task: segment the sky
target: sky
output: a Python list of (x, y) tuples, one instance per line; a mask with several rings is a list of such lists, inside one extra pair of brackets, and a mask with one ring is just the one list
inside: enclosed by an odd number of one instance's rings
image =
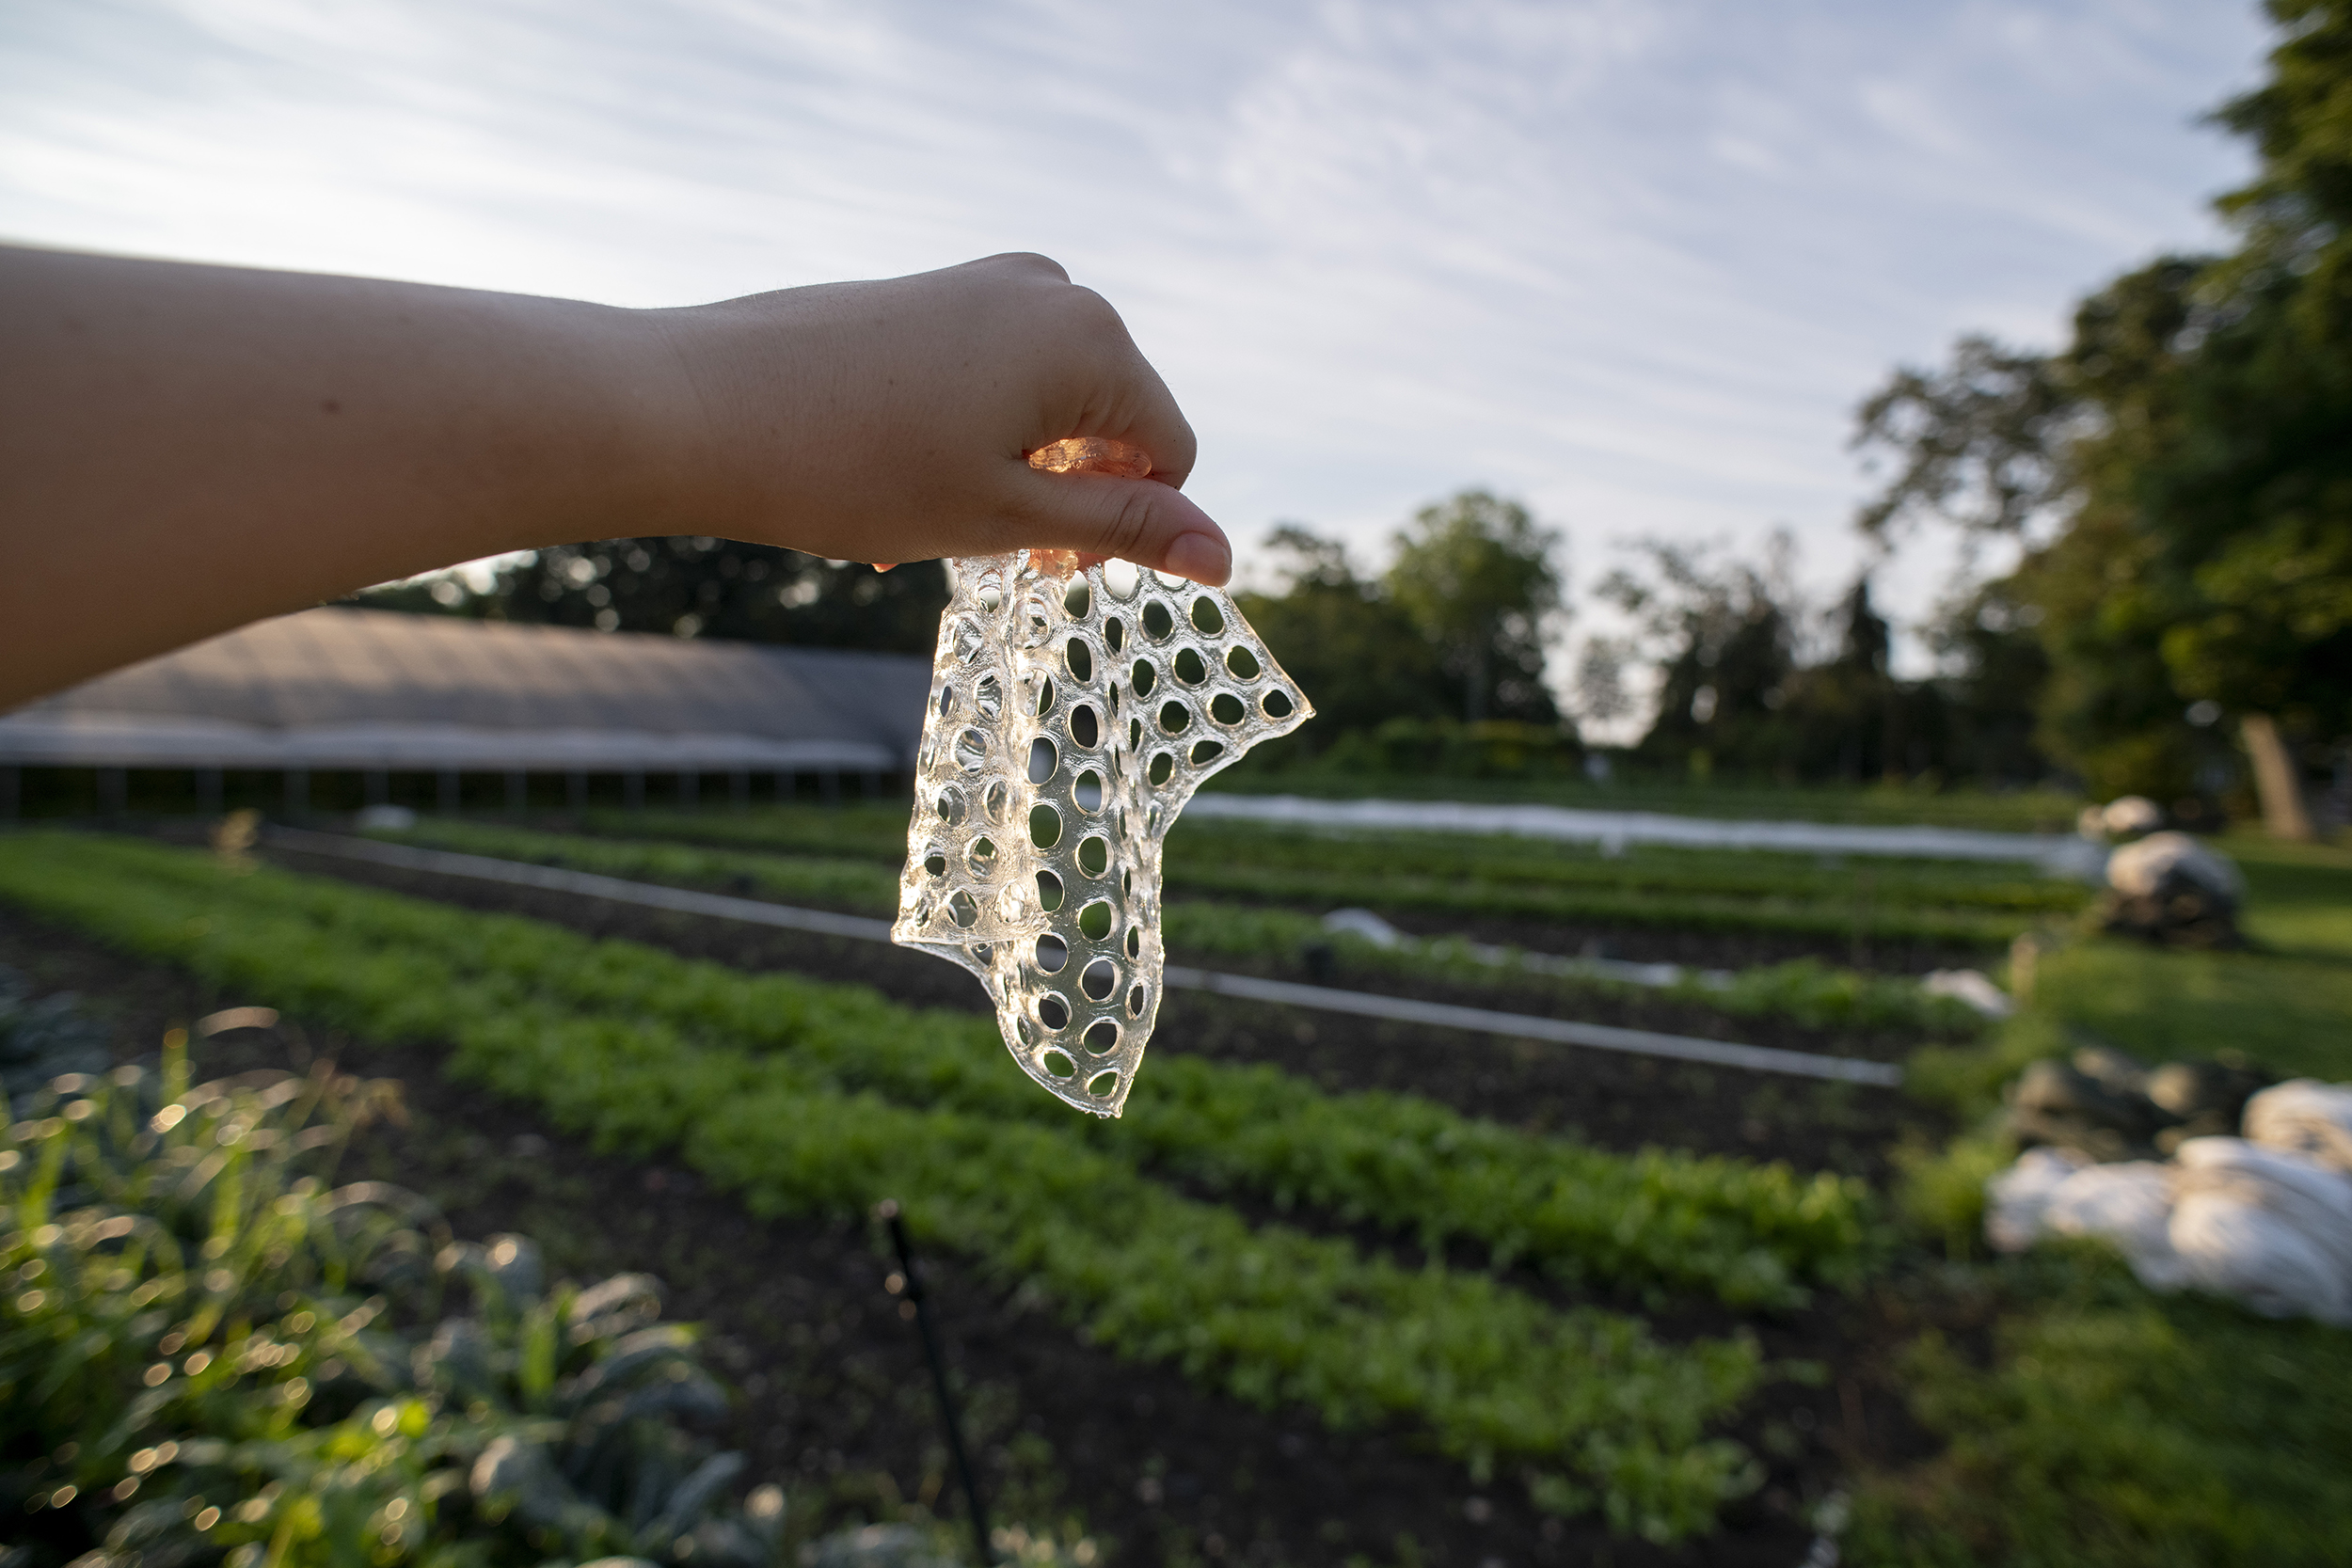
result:
[[(1899, 363), (1931, 364), (1967, 329), (2054, 347), (2080, 293), (2157, 251), (2219, 244), (2208, 199), (2244, 178), (2247, 155), (2198, 117), (2256, 79), (2268, 39), (2252, 6), (2195, 0), (1595, 0), (1153, 5), (1004, 0), (12, 0), (0, 9), (0, 236), (50, 245), (350, 273), (664, 307), (821, 280), (906, 274), (1006, 249), (1043, 250), (1117, 306), (1200, 433), (1192, 494), (1236, 536), (1244, 576), (1266, 571), (1257, 540), (1282, 519), (1343, 537), (1370, 567), (1416, 509), (1472, 484), (1519, 498), (1565, 536), (1562, 562), (1580, 599), (1636, 537), (1724, 541), (1754, 555), (1774, 526), (1794, 533), (1804, 580), (1827, 595), (1866, 560), (1850, 520), (1869, 482), (1847, 446), (1853, 406)], [(1915, 618), (1952, 585), (1950, 552), (1926, 544), (1878, 568), (1882, 602)]]

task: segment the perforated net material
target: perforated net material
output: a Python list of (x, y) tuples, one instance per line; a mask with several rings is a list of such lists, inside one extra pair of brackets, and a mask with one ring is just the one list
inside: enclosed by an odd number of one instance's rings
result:
[(1120, 1114), (1154, 1022), (1161, 992), (1160, 852), (1168, 830), (1200, 782), (1262, 740), (1294, 730), (1313, 711), (1223, 592), (1122, 566), (1077, 569), (1048, 551), (956, 560), (954, 592), (942, 618), (894, 942), (930, 951), (972, 970), (989, 990), (1007, 1046), (1026, 1072), (1067, 1103), (1104, 1117)]

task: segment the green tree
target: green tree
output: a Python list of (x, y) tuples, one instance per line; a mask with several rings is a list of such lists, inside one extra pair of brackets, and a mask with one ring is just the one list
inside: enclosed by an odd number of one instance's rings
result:
[(1358, 576), (1343, 545), (1295, 524), (1277, 527), (1265, 543), (1280, 561), (1281, 587), (1279, 593), (1240, 592), (1235, 600), (1251, 624), (1314, 703), (1318, 715), (1306, 733), (1316, 751), (1343, 733), (1372, 730), (1391, 718), (1430, 718), (1448, 712), (1450, 687), (1434, 649), (1401, 609), (1386, 597), (1379, 582)]
[(1798, 624), (1788, 571), (1790, 540), (1781, 533), (1766, 566), (1737, 560), (1717, 563), (1709, 550), (1648, 540), (1639, 546), (1645, 563), (1613, 571), (1599, 584), (1599, 595), (1634, 619), (1660, 673), (1657, 713), (1636, 753), (1704, 775), (1718, 766), (1770, 775), (1789, 769), (1779, 716), (1795, 666)]
[(1498, 718), (1553, 724), (1560, 716), (1544, 680), (1546, 623), (1560, 608), (1562, 581), (1551, 559), (1560, 536), (1537, 526), (1525, 507), (1481, 490), (1468, 490), (1418, 513), (1413, 529), (1396, 535), (1397, 557), (1385, 577), (1388, 597), (1438, 650), (1444, 668), (1459, 686), (1464, 722)]
[(2027, 553), (2010, 594), (2039, 609), (2051, 673), (2042, 707), (2043, 741), (2100, 790), (2185, 791), (2205, 745), (2188, 716), (2216, 706), (2235, 718), (2274, 833), (2311, 836), (2300, 775), (2313, 756), (2352, 743), (2352, 0), (2270, 0), (2281, 34), (2265, 85), (2222, 107), (2216, 120), (2254, 141), (2262, 162), (2254, 181), (2217, 203), (2242, 238), (2228, 257), (2165, 257), (2109, 284), (2082, 302), (2067, 351), (2043, 360), (1966, 338), (1943, 372), (1901, 372), (1861, 408), (1857, 444), (1900, 456), (1899, 471), (1858, 520), (1881, 535), (1930, 515), (1974, 532), (2026, 531), (2038, 516), (2057, 519), (2058, 533)]

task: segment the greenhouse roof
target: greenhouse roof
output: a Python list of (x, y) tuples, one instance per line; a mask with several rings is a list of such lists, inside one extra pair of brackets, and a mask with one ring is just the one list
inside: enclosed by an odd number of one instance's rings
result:
[(810, 770), (906, 771), (919, 737), (930, 664), (914, 656), (715, 641), (328, 607), (257, 623), (98, 678), (0, 717), (0, 765), (191, 768), (633, 771)]

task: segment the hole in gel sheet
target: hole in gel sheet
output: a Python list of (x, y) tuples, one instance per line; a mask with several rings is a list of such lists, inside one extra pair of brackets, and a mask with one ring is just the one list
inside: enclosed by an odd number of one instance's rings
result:
[(1071, 1106), (1116, 1116), (1137, 1085), (1161, 975), (1159, 848), (1200, 773), (1297, 724), (1309, 710), (1265, 647), (1222, 592), (1112, 565), (1080, 569), (1062, 552), (1016, 553), (951, 563), (956, 592), (943, 616), (918, 749), (914, 818), (894, 938), (960, 963), (981, 979), (1006, 1041), (1030, 1077)]
[(1107, 841), (1099, 835), (1084, 838), (1077, 847), (1076, 858), (1080, 870), (1089, 877), (1101, 877), (1108, 868), (1109, 857)]

